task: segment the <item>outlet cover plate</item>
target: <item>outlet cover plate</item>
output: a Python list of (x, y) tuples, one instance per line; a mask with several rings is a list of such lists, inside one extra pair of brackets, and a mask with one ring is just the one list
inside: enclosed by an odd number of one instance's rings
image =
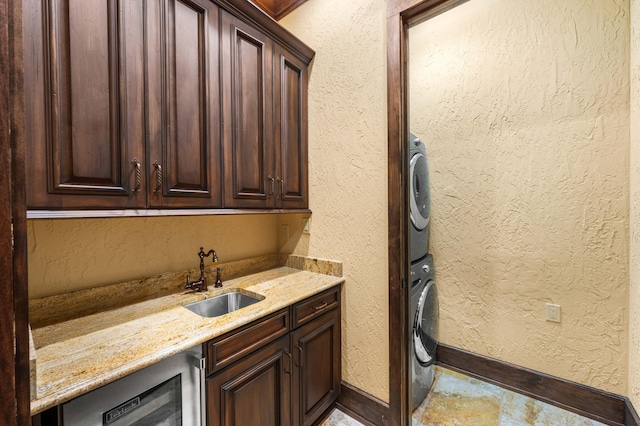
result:
[(546, 306), (546, 320), (548, 321), (561, 323), (561, 306), (556, 304), (547, 303)]

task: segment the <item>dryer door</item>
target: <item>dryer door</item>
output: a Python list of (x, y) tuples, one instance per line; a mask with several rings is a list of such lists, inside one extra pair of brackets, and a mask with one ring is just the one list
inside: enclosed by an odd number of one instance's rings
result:
[(416, 357), (421, 365), (426, 366), (433, 364), (435, 359), (437, 344), (438, 322), (438, 315), (439, 309), (438, 304), (437, 291), (434, 280), (430, 280), (425, 287), (420, 296), (414, 320), (413, 329), (413, 341)]
[(418, 152), (411, 157), (410, 164), (410, 190), (411, 194), (410, 199), (410, 218), (413, 225), (416, 229), (421, 231), (425, 229), (429, 223), (430, 209), (430, 199), (429, 190), (428, 171), (426, 158), (424, 154)]

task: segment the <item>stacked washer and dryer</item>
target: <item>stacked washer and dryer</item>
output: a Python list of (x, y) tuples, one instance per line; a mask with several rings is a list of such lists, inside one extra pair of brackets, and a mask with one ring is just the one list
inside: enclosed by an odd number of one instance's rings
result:
[(410, 196), (410, 254), (411, 262), (410, 273), (411, 297), (410, 322), (411, 338), (412, 408), (416, 408), (425, 398), (434, 380), (434, 373), (435, 356), (437, 347), (438, 317), (439, 310), (433, 260), (432, 255), (428, 253), (429, 244), (430, 196), (429, 180), (425, 144), (414, 135), (410, 133), (409, 144)]

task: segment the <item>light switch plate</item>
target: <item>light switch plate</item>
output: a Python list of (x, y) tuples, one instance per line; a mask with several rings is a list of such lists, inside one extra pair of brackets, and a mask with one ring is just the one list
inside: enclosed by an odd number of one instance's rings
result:
[(303, 233), (306, 234), (310, 234), (311, 219), (310, 217), (306, 217), (302, 219), (303, 221)]

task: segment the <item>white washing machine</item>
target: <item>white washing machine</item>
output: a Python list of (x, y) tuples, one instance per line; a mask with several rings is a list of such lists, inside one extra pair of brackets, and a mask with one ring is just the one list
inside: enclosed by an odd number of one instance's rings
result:
[(425, 398), (433, 383), (435, 372), (434, 368), (437, 348), (439, 309), (432, 254), (428, 254), (422, 261), (416, 262), (411, 266), (411, 329), (412, 333), (411, 340), (412, 401), (412, 409), (416, 408)]
[(428, 252), (429, 236), (430, 202), (430, 197), (429, 180), (426, 153), (426, 148), (423, 142), (413, 134), (410, 134), (409, 145), (410, 209), (410, 257), (412, 263), (424, 258)]

